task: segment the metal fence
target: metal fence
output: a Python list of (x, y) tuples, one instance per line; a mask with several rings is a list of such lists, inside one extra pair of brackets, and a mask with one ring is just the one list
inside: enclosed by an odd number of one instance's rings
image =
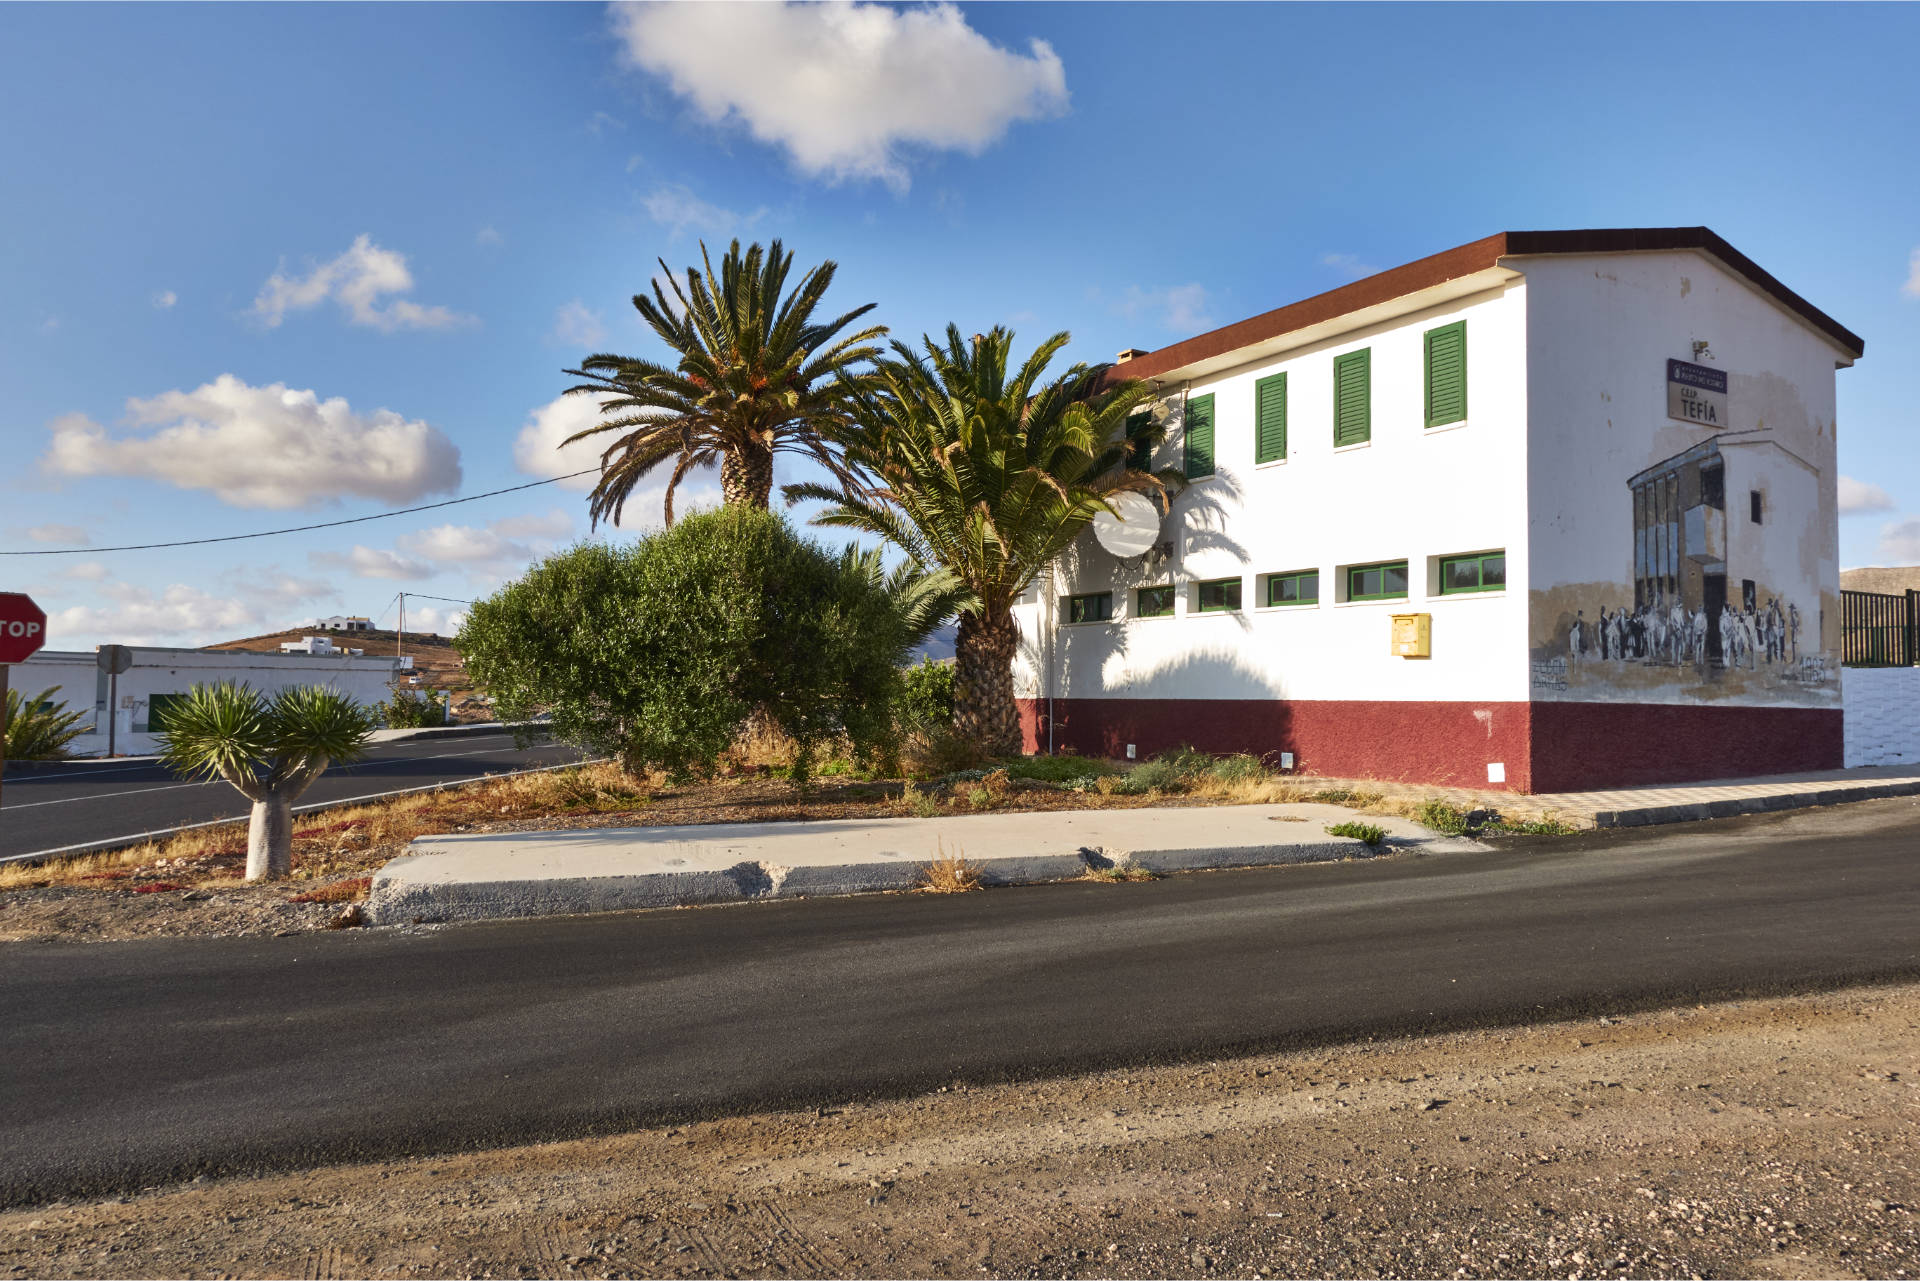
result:
[(1843, 664), (1855, 667), (1909, 666), (1920, 662), (1920, 626), (1920, 591), (1892, 594), (1844, 590), (1841, 594), (1843, 627)]

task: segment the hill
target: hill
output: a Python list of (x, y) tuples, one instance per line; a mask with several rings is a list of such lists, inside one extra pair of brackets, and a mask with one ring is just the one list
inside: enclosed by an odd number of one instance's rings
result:
[(325, 636), (341, 647), (364, 649), (369, 656), (390, 656), (397, 653), (411, 656), (422, 687), (451, 691), (455, 720), (487, 720), (491, 714), (473, 703), (474, 688), (466, 673), (463, 660), (449, 638), (433, 633), (408, 632), (402, 637), (389, 629), (350, 633), (324, 632), (308, 627), (291, 629), (204, 646), (208, 650), (244, 650), (254, 652), (278, 652), (280, 644), (316, 635)]

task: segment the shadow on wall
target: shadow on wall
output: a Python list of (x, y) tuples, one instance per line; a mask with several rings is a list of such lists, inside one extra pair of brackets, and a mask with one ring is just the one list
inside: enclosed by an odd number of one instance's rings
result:
[[(1140, 760), (1186, 744), (1216, 754), (1247, 752), (1260, 756), (1292, 749), (1292, 709), (1282, 685), (1230, 654), (1200, 652), (1135, 674), (1127, 688), (1175, 692), (1170, 696), (1055, 700), (1054, 750), (1071, 750), (1081, 754), (1124, 758), (1129, 743)], [(1046, 750), (1046, 703), (1039, 701), (1029, 749)]]

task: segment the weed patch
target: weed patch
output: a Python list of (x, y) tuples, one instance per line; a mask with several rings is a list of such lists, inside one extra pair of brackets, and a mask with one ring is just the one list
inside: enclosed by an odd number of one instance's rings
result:
[(950, 853), (945, 850), (944, 841), (937, 841), (935, 858), (922, 870), (921, 887), (924, 892), (937, 893), (960, 893), (981, 889), (981, 869), (966, 859), (960, 846)]
[(1146, 868), (1129, 863), (1125, 863), (1105, 867), (1091, 868), (1084, 874), (1084, 879), (1109, 883), (1126, 883), (1154, 881), (1160, 879), (1158, 874)]
[(1348, 821), (1328, 826), (1324, 829), (1330, 835), (1359, 839), (1370, 846), (1377, 846), (1385, 840), (1387, 833), (1383, 828), (1373, 824), (1356, 821)]

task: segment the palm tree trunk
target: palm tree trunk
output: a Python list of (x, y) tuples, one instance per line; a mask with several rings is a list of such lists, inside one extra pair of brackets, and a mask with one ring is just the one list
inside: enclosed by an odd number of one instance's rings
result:
[(988, 756), (1019, 755), (1022, 746), (1013, 687), (1012, 664), (1018, 642), (1018, 627), (1008, 613), (992, 617), (970, 612), (961, 614), (956, 641), (955, 696), (956, 730)]
[(291, 871), (292, 799), (282, 791), (274, 790), (254, 802), (250, 816), (246, 881), (285, 879)]
[(721, 479), (724, 503), (729, 506), (742, 505), (766, 510), (769, 506), (773, 472), (773, 455), (770, 449), (751, 444), (729, 450), (722, 456)]

